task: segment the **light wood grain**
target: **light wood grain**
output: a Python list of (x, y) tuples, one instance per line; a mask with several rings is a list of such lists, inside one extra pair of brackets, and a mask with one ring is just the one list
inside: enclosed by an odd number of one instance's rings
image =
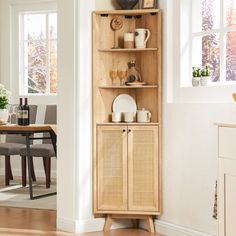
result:
[(118, 123), (108, 122), (98, 122), (95, 124), (102, 126), (122, 126), (126, 125), (131, 126), (141, 126), (139, 127), (146, 126), (157, 126), (160, 124), (155, 122), (145, 123), (136, 123), (138, 122), (126, 123), (122, 122)]
[(158, 126), (149, 127), (151, 126), (128, 126), (128, 209), (131, 211), (139, 211), (159, 212), (159, 194), (158, 183), (159, 179), (158, 150)]
[(152, 234), (142, 229), (124, 229), (112, 230), (108, 232), (100, 232), (86, 233), (76, 234), (63, 232), (56, 229), (56, 211), (46, 210), (40, 210), (21, 208), (10, 208), (0, 207), (0, 235), (8, 236), (31, 235), (33, 236), (38, 235), (44, 235), (71, 236), (75, 235), (80, 236), (161, 236), (159, 233)]
[(103, 14), (116, 15), (129, 15), (134, 16), (139, 15), (154, 13), (159, 13), (160, 11), (160, 9), (137, 9), (135, 10), (119, 10), (103, 11), (94, 11), (94, 13), (99, 15)]
[(52, 125), (42, 124), (35, 124), (24, 126), (8, 124), (4, 125), (0, 125), (0, 131), (49, 131), (53, 130), (51, 126)]
[(123, 89), (121, 88), (126, 89), (145, 89), (152, 88), (156, 88), (159, 86), (157, 85), (144, 85), (142, 86), (99, 86), (100, 89)]
[(88, 233), (80, 234), (77, 236), (165, 236), (158, 233), (151, 233), (141, 229), (137, 230), (138, 229), (119, 229), (117, 230), (112, 230), (108, 232), (100, 232)]
[(114, 127), (106, 126), (98, 126), (97, 129), (98, 140), (97, 151), (97, 177), (96, 175), (97, 183), (97, 197), (97, 207), (99, 211), (108, 210), (127, 210), (127, 127), (125, 126)]
[(134, 223), (135, 228), (139, 227), (138, 226), (138, 220), (144, 220), (146, 222), (147, 228), (150, 233), (154, 233), (155, 232), (155, 228), (154, 223), (152, 216), (148, 215), (137, 215), (139, 214), (130, 215), (108, 214), (106, 218), (105, 224), (104, 227), (104, 231), (107, 232), (109, 231), (112, 225), (116, 218), (117, 219), (131, 219)]
[(97, 49), (101, 52), (137, 52), (152, 51), (156, 51), (159, 49), (155, 48), (136, 48), (128, 49), (124, 48), (120, 48), (118, 49)]
[(217, 126), (221, 127), (225, 127), (228, 128), (226, 127), (231, 128), (236, 128), (236, 123), (231, 123), (233, 122), (229, 123), (231, 122), (215, 122), (217, 123), (213, 123)]
[[(150, 224), (150, 220), (153, 216), (162, 214), (162, 99), (163, 95), (162, 82), (162, 15), (160, 9), (147, 9), (145, 10), (97, 11), (93, 12), (93, 143), (93, 173), (94, 181), (93, 194), (94, 192), (93, 210), (94, 214), (110, 214), (125, 215), (130, 218), (133, 215), (141, 215), (145, 217), (149, 216), (149, 230), (153, 231), (154, 227)], [(109, 141), (114, 139), (116, 131), (123, 128), (128, 132), (129, 128), (135, 132), (143, 132), (145, 135), (145, 130), (153, 134), (148, 137), (152, 139), (149, 144), (152, 152), (147, 158), (152, 165), (155, 166), (155, 170), (151, 169), (151, 177), (145, 177), (140, 181), (141, 189), (139, 202), (137, 202), (138, 196), (137, 186), (127, 187), (127, 183), (134, 182), (134, 179), (138, 179), (138, 165), (133, 165), (132, 161), (134, 161), (137, 155), (133, 151), (140, 145), (132, 143), (132, 135), (123, 134), (123, 140), (116, 144), (112, 152), (107, 144)], [(136, 123), (129, 124), (121, 123), (111, 123), (112, 104), (115, 98), (121, 94), (127, 94), (133, 97), (137, 104), (138, 109), (146, 108), (151, 111), (152, 115), (151, 123), (146, 124)], [(127, 190), (122, 190), (124, 195), (122, 199), (119, 195), (118, 205), (117, 206), (108, 199), (107, 204), (102, 200), (106, 194), (104, 190), (106, 181), (102, 172), (113, 173), (115, 177), (115, 171), (107, 170), (110, 164), (105, 164), (104, 159), (111, 159), (117, 155), (117, 153), (121, 154), (126, 158), (127, 164), (120, 155), (118, 158), (122, 164), (123, 172), (129, 165), (125, 178)], [(142, 80), (147, 83), (147, 86), (138, 86), (132, 87), (120, 86), (118, 78), (113, 86), (109, 74), (110, 69), (127, 69), (127, 63), (132, 60), (136, 61), (137, 69), (141, 74)], [(130, 32), (134, 32), (136, 28), (148, 28), (151, 32), (151, 36), (145, 49), (124, 49), (124, 43), (123, 41), (124, 33)], [(110, 26), (111, 20), (118, 16), (123, 22), (123, 27), (115, 33)], [(105, 130), (110, 132), (110, 137), (105, 143), (103, 135)], [(145, 182), (149, 189), (147, 192), (141, 181)], [(143, 153), (143, 162), (140, 166), (145, 164), (145, 153)], [(112, 48), (117, 41), (119, 48)], [(114, 189), (110, 191), (110, 197), (114, 193)], [(128, 143), (124, 151), (125, 146), (124, 142)], [(118, 173), (122, 167), (117, 168)], [(127, 182), (127, 174), (130, 178)], [(136, 202), (133, 196), (136, 195)]]

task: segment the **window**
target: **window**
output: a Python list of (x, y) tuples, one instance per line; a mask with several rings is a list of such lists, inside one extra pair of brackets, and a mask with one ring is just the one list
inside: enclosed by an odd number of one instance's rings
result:
[(202, 67), (208, 64), (212, 69), (212, 84), (226, 84), (232, 81), (236, 82), (236, 0), (192, 0), (191, 11), (190, 36), (190, 53), (189, 58), (192, 64), (191, 67), (194, 66)]
[(20, 87), (20, 95), (28, 95), (32, 94), (49, 95), (56, 94), (57, 90), (57, 13), (52, 11), (53, 12), (25, 12), (20, 14), (19, 34), (20, 42), (19, 48), (20, 50), (20, 63), (19, 67), (20, 79), (19, 83)]

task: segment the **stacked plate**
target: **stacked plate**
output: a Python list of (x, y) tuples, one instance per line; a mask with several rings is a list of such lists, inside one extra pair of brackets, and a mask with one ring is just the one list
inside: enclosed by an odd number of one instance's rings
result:
[(135, 101), (132, 96), (131, 96), (127, 94), (120, 94), (114, 99), (112, 107), (114, 113), (115, 112), (132, 112), (136, 113), (137, 109), (137, 105)]
[(135, 119), (136, 114), (137, 110), (137, 105), (134, 99), (130, 95), (126, 94), (120, 94), (114, 99), (112, 107), (113, 112), (112, 117), (112, 122), (121, 122), (122, 120), (125, 122), (133, 122)]

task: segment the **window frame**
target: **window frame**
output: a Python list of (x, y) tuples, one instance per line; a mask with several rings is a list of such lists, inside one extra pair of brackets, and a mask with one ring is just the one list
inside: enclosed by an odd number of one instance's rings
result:
[[(12, 94), (11, 98), (12, 102), (17, 103), (20, 96), (19, 69), (20, 71), (19, 64), (19, 15), (21, 12), (44, 11), (57, 11), (57, 2), (53, 0), (44, 0), (32, 1), (32, 3), (20, 1), (17, 0), (9, 6), (11, 10), (9, 13), (9, 20), (8, 25), (9, 23), (10, 31), (9, 39), (10, 45), (9, 49), (10, 55), (10, 62), (9, 67), (10, 75), (10, 79), (8, 83)], [(32, 104), (57, 104), (57, 94), (28, 94), (27, 97), (29, 97)]]
[(173, 104), (177, 103), (192, 104), (200, 103), (203, 104), (234, 103), (234, 101), (231, 94), (236, 91), (236, 84), (229, 83), (218, 86), (208, 86), (192, 87), (191, 83), (192, 75), (192, 66), (190, 62), (190, 47), (189, 43), (190, 39), (190, 34), (185, 32), (190, 32), (190, 24), (189, 20), (191, 16), (190, 0), (179, 0), (177, 1), (169, 1), (165, 4), (163, 4), (164, 18), (164, 36), (163, 40), (164, 46), (164, 66), (163, 70), (165, 93), (164, 92), (166, 104)]
[[(20, 67), (19, 75), (20, 73), (19, 82), (19, 90), (20, 96), (37, 95), (56, 95), (56, 93), (50, 93), (50, 71), (53, 66), (50, 66), (50, 62), (49, 43), (52, 42), (57, 42), (57, 38), (52, 38), (51, 40), (48, 36), (49, 32), (48, 33), (49, 25), (49, 14), (53, 14), (58, 12), (55, 10), (42, 10), (38, 11), (30, 11), (20, 12), (19, 15), (19, 29), (20, 27), (19, 37), (20, 41), (19, 42), (19, 64), (20, 62), (19, 69)], [(44, 93), (28, 93), (28, 78), (26, 73), (25, 73), (27, 69), (33, 68), (37, 68), (36, 66), (34, 67), (26, 66), (25, 61), (25, 49), (26, 51), (25, 44), (28, 42), (35, 42), (37, 41), (46, 42), (47, 53), (46, 58), (46, 64), (47, 65), (43, 66), (46, 70), (46, 92)], [(36, 14), (44, 14), (46, 18), (46, 35), (45, 39), (39, 40), (26, 40), (24, 37), (24, 32), (25, 28), (24, 21), (24, 16), (29, 14), (33, 15)], [(40, 67), (39, 65), (38, 68)]]
[[(190, 24), (191, 28), (190, 35), (191, 33), (190, 40), (190, 48), (191, 58), (190, 56), (191, 65), (193, 66), (192, 60), (193, 48), (193, 42), (195, 38), (200, 37), (208, 36), (212, 34), (219, 34), (219, 38), (220, 58), (220, 80), (216, 82), (214, 82), (210, 81), (209, 85), (211, 86), (215, 86), (228, 85), (236, 84), (236, 81), (227, 81), (226, 78), (226, 60), (227, 62), (226, 55), (226, 46), (227, 42), (226, 35), (229, 32), (236, 32), (236, 26), (227, 27), (225, 24), (226, 16), (226, 4), (224, 4), (224, 0), (219, 0), (220, 2), (220, 7), (219, 9), (220, 13), (219, 22), (219, 26), (210, 30), (205, 31), (203, 30), (197, 32), (193, 32), (192, 23), (192, 16), (191, 18), (191, 22)], [(191, 7), (191, 15), (193, 15), (193, 0), (190, 1)]]

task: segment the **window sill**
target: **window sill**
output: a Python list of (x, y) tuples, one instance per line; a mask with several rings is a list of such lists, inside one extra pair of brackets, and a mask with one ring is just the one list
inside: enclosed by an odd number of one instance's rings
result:
[(236, 84), (234, 83), (235, 84), (225, 85), (215, 85), (209, 84), (208, 86), (190, 87), (185, 87), (177, 88), (174, 90), (174, 94), (173, 101), (175, 103), (234, 103), (234, 101), (232, 95), (236, 90)]

